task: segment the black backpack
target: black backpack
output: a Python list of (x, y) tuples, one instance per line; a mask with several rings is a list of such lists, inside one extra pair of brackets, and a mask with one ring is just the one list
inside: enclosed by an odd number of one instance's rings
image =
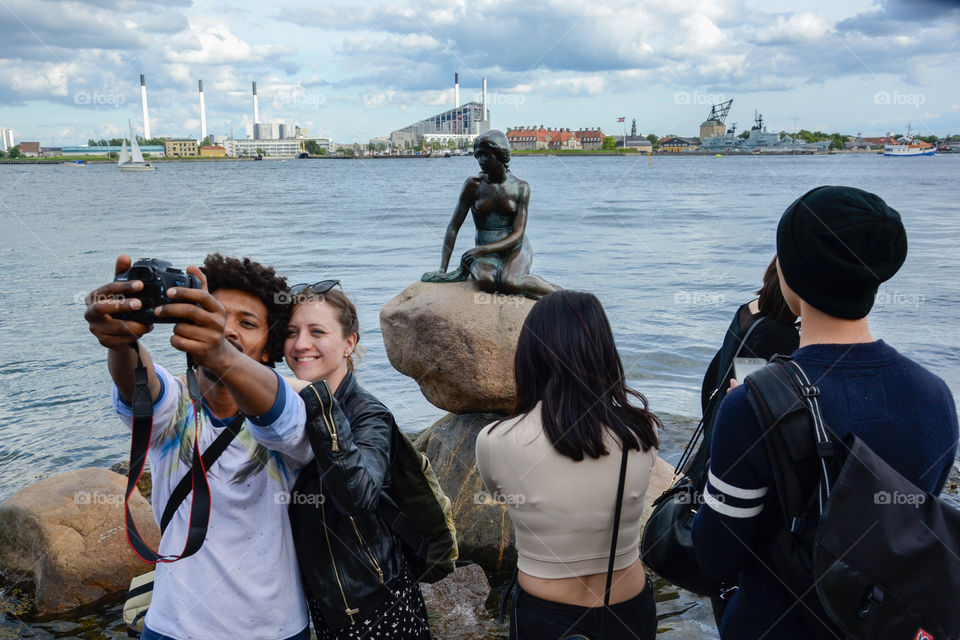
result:
[(960, 639), (960, 512), (912, 484), (852, 433), (840, 441), (823, 422), (817, 399), (819, 392), (794, 360), (777, 355), (770, 364), (746, 377), (748, 397), (760, 425), (783, 521), (762, 558), (802, 604), (798, 605), (815, 636), (915, 640)]

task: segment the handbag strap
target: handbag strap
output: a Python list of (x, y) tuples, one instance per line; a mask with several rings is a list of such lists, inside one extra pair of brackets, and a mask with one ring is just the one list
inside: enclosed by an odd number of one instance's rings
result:
[(604, 629), (608, 613), (612, 580), (623, 503), (628, 455), (628, 448), (624, 442), (621, 443), (622, 452), (615, 509), (613, 533), (605, 586), (603, 611), (601, 617), (600, 640), (604, 640)]
[[(684, 450), (675, 468), (675, 477), (686, 471), (686, 475), (695, 479), (703, 475), (705, 468), (691, 469), (687, 472), (684, 468), (695, 452), (699, 452), (699, 448), (696, 448), (698, 442), (704, 433), (705, 419), (714, 409), (714, 405), (722, 396), (721, 391), (723, 383), (728, 381), (734, 366), (734, 361), (740, 354), (753, 331), (766, 317), (758, 316), (746, 331), (737, 348), (721, 380), (721, 386), (714, 389), (711, 395), (707, 406), (703, 412), (700, 420)], [(698, 463), (697, 467), (706, 467)], [(703, 459), (709, 459), (708, 455)]]
[(142, 360), (138, 343), (134, 343), (132, 347), (137, 355), (137, 365), (134, 370), (134, 387), (132, 399), (133, 419), (130, 462), (124, 503), (126, 531), (129, 545), (140, 558), (148, 563), (171, 562), (193, 555), (201, 548), (206, 535), (211, 505), (210, 492), (206, 479), (203, 457), (199, 449), (199, 423), (202, 412), (202, 398), (196, 378), (193, 359), (188, 355), (187, 381), (194, 412), (194, 443), (193, 463), (188, 474), (193, 491), (190, 513), (188, 535), (180, 555), (161, 555), (150, 547), (140, 536), (129, 506), (130, 499), (142, 474), (152, 436), (153, 420), (153, 401), (148, 382), (148, 374)]

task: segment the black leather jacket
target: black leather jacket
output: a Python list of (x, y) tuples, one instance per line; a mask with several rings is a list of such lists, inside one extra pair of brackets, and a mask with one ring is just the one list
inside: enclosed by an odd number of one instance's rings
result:
[(395, 421), (388, 409), (358, 384), (349, 372), (332, 398), (325, 381), (316, 382), (300, 391), (307, 410), (307, 432), (317, 460), (302, 470), (293, 489), (289, 512), (301, 577), (311, 601), (311, 615), (320, 614), (327, 627), (338, 628), (358, 622), (369, 616), (390, 594), (385, 585), (399, 576), (401, 571), (400, 547), (394, 536), (376, 513), (381, 491), (389, 480), (388, 469)]

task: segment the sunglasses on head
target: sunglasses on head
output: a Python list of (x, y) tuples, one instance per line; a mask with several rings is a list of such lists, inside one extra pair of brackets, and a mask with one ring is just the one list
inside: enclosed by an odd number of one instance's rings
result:
[(290, 288), (290, 296), (297, 296), (308, 290), (314, 294), (321, 295), (327, 292), (336, 286), (340, 286), (342, 291), (342, 286), (340, 280), (323, 280), (313, 284), (308, 284), (302, 283), (294, 285)]

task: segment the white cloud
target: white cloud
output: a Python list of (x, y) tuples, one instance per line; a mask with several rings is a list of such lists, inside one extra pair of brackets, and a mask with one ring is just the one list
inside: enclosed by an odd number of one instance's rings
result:
[(783, 15), (777, 16), (776, 24), (759, 29), (756, 36), (756, 41), (761, 44), (807, 43), (817, 41), (834, 32), (833, 27), (822, 14), (816, 14), (801, 12), (785, 18)]
[(190, 46), (186, 50), (179, 46), (180, 42), (171, 43), (164, 53), (165, 59), (171, 62), (195, 65), (216, 65), (263, 61), (269, 58), (292, 53), (292, 49), (282, 45), (251, 45), (237, 37), (228, 25), (221, 24), (204, 27), (199, 30), (192, 30), (189, 37), (185, 37), (182, 41)]

